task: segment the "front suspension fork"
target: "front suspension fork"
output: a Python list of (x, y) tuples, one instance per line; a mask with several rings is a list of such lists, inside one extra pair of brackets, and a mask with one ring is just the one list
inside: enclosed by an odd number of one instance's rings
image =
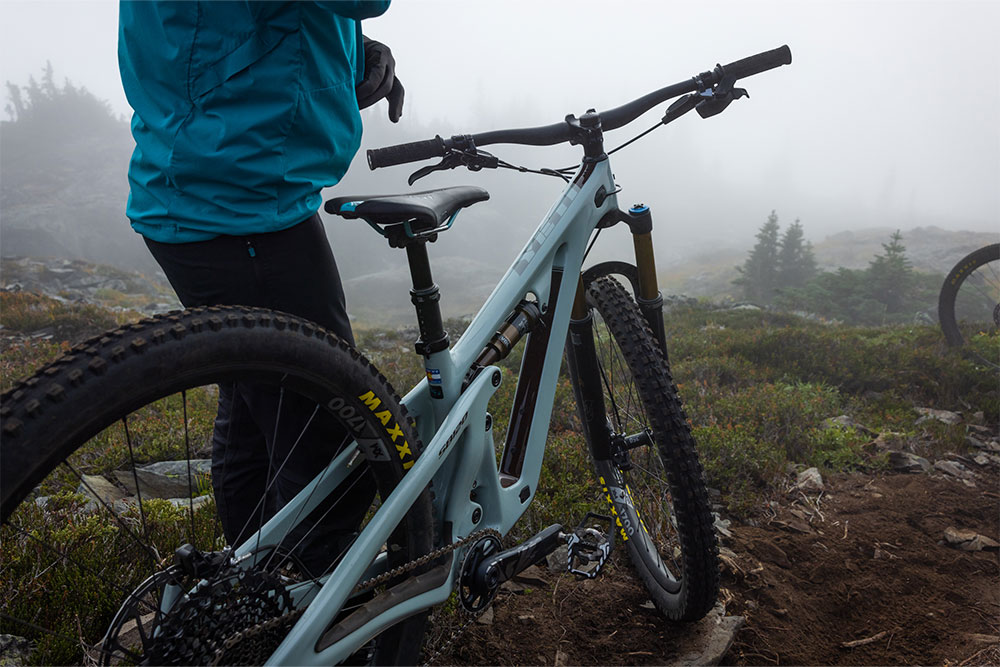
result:
[(658, 289), (654, 254), (651, 238), (652, 222), (649, 207), (642, 204), (637, 204), (628, 210), (623, 217), (632, 234), (638, 278), (636, 301), (653, 334), (655, 339), (666, 360), (667, 356), (664, 322), (662, 313), (663, 299)]
[[(611, 460), (613, 453), (611, 426), (608, 421), (604, 397), (601, 369), (597, 356), (593, 327), (593, 316), (586, 302), (586, 286), (581, 275), (571, 316), (567, 340), (567, 362), (585, 436), (596, 461)], [(667, 351), (662, 310), (663, 301), (658, 289), (651, 234), (652, 224), (649, 208), (640, 204), (619, 215), (619, 220), (627, 223), (633, 236), (637, 272), (633, 284), (637, 304), (652, 332), (658, 346), (666, 359)]]

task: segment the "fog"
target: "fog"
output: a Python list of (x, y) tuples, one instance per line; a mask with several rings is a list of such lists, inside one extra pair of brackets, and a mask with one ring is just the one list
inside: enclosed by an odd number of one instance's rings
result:
[[(623, 205), (642, 200), (653, 207), (658, 248), (668, 253), (712, 244), (746, 248), (772, 208), (787, 222), (800, 217), (810, 241), (844, 229), (936, 226), (952, 230), (997, 231), (1000, 218), (1000, 64), (1000, 2), (643, 2), (398, 0), (384, 16), (365, 22), (365, 33), (391, 46), (407, 93), (403, 121), (394, 127), (372, 114), (365, 115), (384, 144), (419, 139), (414, 128), (446, 135), (506, 127), (548, 124), (591, 107), (608, 108), (726, 62), (788, 43), (794, 64), (742, 81), (751, 98), (736, 101), (724, 114), (704, 121), (692, 113), (613, 157)], [(106, 2), (0, 2), (2, 79), (23, 85), (50, 60), (58, 77), (82, 84), (122, 114), (130, 113), (119, 83), (116, 58), (117, 4)], [(534, 223), (560, 188), (560, 181), (539, 176), (455, 173), (434, 175), (419, 183), (431, 188), (462, 182), (498, 188), (489, 217), (504, 218), (507, 205)], [(531, 166), (562, 167), (575, 161), (574, 149), (492, 149), (503, 158)], [(406, 189), (407, 166), (383, 170), (373, 182), (360, 158), (346, 179), (383, 192)], [(656, 109), (628, 127), (608, 135), (609, 149), (656, 123), (664, 109)]]

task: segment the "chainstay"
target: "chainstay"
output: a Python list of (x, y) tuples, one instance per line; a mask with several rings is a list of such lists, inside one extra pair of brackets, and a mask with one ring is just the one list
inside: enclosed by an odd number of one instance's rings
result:
[[(371, 587), (375, 587), (414, 570), (469, 544), (489, 536), (493, 536), (500, 540), (502, 535), (496, 529), (485, 529), (473, 533), (466, 537), (394, 568), (384, 573), (360, 582), (352, 589), (351, 593)], [(226, 639), (223, 644), (216, 652), (210, 665), (219, 665), (227, 650), (231, 650), (239, 644), (269, 630), (294, 621), (305, 612), (303, 607), (270, 619), (239, 632)], [(469, 623), (465, 623), (449, 640), (445, 645), (446, 648), (465, 630)]]
[(413, 560), (398, 566), (389, 571), (358, 583), (351, 591), (353, 593), (363, 589), (380, 585), (429, 563), (471, 543), (491, 535), (501, 541), (502, 535), (496, 529), (484, 529), (475, 532), (457, 541), (439, 548)]

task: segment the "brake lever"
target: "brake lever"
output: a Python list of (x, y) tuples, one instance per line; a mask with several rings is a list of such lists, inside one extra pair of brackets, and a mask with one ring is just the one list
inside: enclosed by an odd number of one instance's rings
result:
[(424, 167), (412, 173), (408, 178), (408, 184), (412, 186), (414, 182), (436, 171), (448, 170), (463, 166), (472, 171), (478, 171), (485, 168), (498, 168), (499, 160), (496, 156), (483, 152), (451, 151), (437, 164)]
[(735, 88), (736, 79), (724, 74), (721, 82), (713, 89), (707, 90), (700, 94), (705, 98), (695, 107), (700, 116), (705, 119), (718, 114), (725, 110), (731, 102), (742, 97), (750, 98), (748, 92), (742, 88)]
[(417, 180), (426, 176), (436, 171), (454, 169), (462, 164), (460, 154), (453, 152), (448, 152), (439, 163), (423, 167), (412, 173), (408, 178), (408, 184), (412, 186)]

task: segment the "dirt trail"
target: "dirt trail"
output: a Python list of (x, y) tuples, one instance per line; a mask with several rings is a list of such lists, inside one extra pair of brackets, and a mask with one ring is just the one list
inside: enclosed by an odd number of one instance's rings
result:
[[(997, 551), (964, 552), (943, 543), (945, 528), (970, 529), (997, 541), (1000, 537), (1000, 478), (996, 467), (977, 470), (974, 489), (953, 478), (928, 474), (840, 475), (827, 480), (823, 495), (789, 494), (754, 526), (732, 523), (730, 537), (724, 537), (723, 597), (728, 615), (743, 615), (746, 620), (723, 664), (935, 664), (964, 665), (1000, 664), (1000, 564)], [(621, 559), (598, 581), (583, 581), (547, 572), (524, 592), (500, 591), (492, 625), (472, 624), (451, 647), (434, 659), (434, 664), (500, 665), (559, 664), (679, 664), (685, 658), (683, 638), (689, 630), (664, 622), (647, 604), (648, 598)]]

